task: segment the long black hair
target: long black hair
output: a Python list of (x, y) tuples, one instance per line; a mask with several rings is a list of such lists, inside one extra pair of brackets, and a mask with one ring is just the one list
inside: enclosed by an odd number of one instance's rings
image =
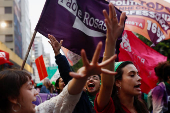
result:
[(55, 87), (56, 88), (58, 95), (61, 91), (59, 88), (59, 81), (61, 77), (60, 77), (56, 80)]
[[(121, 106), (121, 104), (119, 98), (117, 94), (117, 89), (118, 89), (116, 85), (117, 84), (114, 84), (112, 94), (112, 96), (111, 96), (113, 100), (115, 108), (115, 113), (126, 113)], [(135, 96), (134, 99), (134, 106), (138, 113), (148, 113), (148, 112), (147, 108), (142, 100), (139, 100), (138, 96)], [(121, 63), (116, 70), (117, 74), (115, 76), (115, 81), (118, 80), (122, 80), (123, 71), (122, 68), (123, 68), (127, 65), (130, 64), (134, 64), (130, 61), (126, 61), (122, 63)]]

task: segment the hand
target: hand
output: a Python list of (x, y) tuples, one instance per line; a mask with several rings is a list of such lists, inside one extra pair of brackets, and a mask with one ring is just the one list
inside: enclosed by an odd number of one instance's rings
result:
[(103, 13), (105, 17), (105, 20), (104, 20), (106, 24), (107, 29), (107, 33), (106, 38), (107, 36), (107, 41), (113, 44), (113, 42), (115, 43), (117, 39), (121, 34), (125, 25), (124, 26), (125, 17), (126, 19), (126, 14), (127, 13), (123, 12), (120, 17), (120, 21), (118, 24), (118, 22), (115, 9), (112, 3), (109, 3), (109, 17), (108, 14), (105, 9), (104, 11), (103, 9)]
[(71, 77), (78, 79), (87, 77), (85, 78), (87, 78), (92, 75), (98, 75), (102, 73), (108, 74), (111, 75), (115, 75), (116, 73), (117, 72), (110, 71), (106, 69), (103, 69), (101, 68), (111, 63), (115, 60), (117, 56), (115, 55), (110, 58), (107, 60), (99, 64), (98, 65), (98, 61), (102, 47), (102, 42), (99, 42), (96, 49), (92, 59), (92, 61), (90, 64), (86, 56), (86, 54), (84, 50), (81, 51), (81, 54), (84, 66), (83, 67), (79, 69), (77, 73), (71, 72), (70, 71), (70, 76), (73, 76)]
[(51, 45), (54, 51), (56, 57), (60, 52), (60, 51), (62, 44), (63, 40), (60, 40), (60, 44), (53, 35), (48, 34), (48, 39), (49, 37), (50, 41), (48, 41)]

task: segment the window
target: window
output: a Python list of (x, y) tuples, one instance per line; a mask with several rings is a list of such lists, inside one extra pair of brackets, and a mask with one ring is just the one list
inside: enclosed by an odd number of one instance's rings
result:
[(12, 21), (5, 21), (7, 25), (7, 27), (12, 27)]
[(13, 42), (13, 35), (5, 35), (5, 42)]
[(11, 14), (12, 12), (12, 7), (5, 7), (5, 14)]

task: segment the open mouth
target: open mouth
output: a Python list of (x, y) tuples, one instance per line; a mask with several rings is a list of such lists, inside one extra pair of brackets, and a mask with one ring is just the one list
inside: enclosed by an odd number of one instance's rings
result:
[(133, 87), (137, 88), (140, 88), (140, 84)]
[(96, 86), (92, 83), (90, 83), (88, 86), (89, 89), (92, 89)]
[(139, 91), (141, 91), (140, 86), (142, 85), (140, 84), (136, 85), (133, 87)]
[(37, 100), (34, 100), (33, 102), (32, 100), (33, 107), (37, 106), (35, 104), (35, 102)]

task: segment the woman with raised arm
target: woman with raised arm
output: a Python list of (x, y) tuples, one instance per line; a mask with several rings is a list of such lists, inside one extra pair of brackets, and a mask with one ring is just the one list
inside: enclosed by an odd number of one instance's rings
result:
[[(94, 100), (96, 96), (100, 89), (100, 79), (101, 81), (100, 75), (92, 75), (87, 79), (86, 83), (84, 92), (83, 90), (82, 93), (82, 94), (79, 100), (79, 101), (75, 107), (75, 110), (74, 108), (73, 113), (96, 113), (94, 109)], [(55, 55), (56, 63), (58, 66), (59, 71), (61, 78), (61, 77), (66, 85), (72, 78), (69, 74), (70, 71), (71, 73), (71, 69), (67, 60), (65, 56), (60, 53), (60, 49), (63, 41), (62, 39), (59, 43), (54, 36), (49, 34), (48, 37), (50, 39), (49, 43), (50, 43), (54, 51)], [(56, 82), (56, 86), (58, 84), (57, 80)], [(63, 88), (62, 86), (61, 89)]]
[(98, 65), (98, 60), (102, 45), (102, 43), (99, 43), (94, 54), (93, 59), (91, 63), (89, 63), (86, 57), (85, 51), (83, 49), (81, 52), (82, 57), (84, 66), (78, 70), (78, 73), (70, 72), (70, 76), (74, 77), (73, 78), (58, 96), (54, 97), (35, 107), (35, 105), (31, 103), (36, 100), (37, 91), (33, 88), (31, 80), (31, 76), (26, 72), (22, 70), (18, 70), (14, 69), (1, 71), (0, 74), (0, 112), (3, 113), (55, 113), (71, 113), (73, 110), (80, 97), (82, 91), (88, 77), (95, 74), (105, 73), (107, 74), (114, 75), (115, 73), (108, 70), (102, 69), (102, 67), (107, 65), (112, 62), (115, 58), (114, 56), (107, 60), (99, 64)]
[[(141, 94), (140, 86), (141, 84), (141, 78), (138, 74), (138, 71), (132, 62), (125, 61), (127, 62), (111, 63), (103, 68), (103, 69), (107, 69), (113, 71), (114, 67), (117, 73), (115, 76), (111, 76), (107, 74), (103, 73), (101, 75), (101, 87), (99, 93), (96, 97), (95, 104), (95, 109), (97, 113), (148, 113), (147, 109), (142, 102), (139, 101), (137, 97)], [(104, 55), (103, 60), (104, 61), (108, 59), (115, 54), (115, 46), (117, 39), (121, 34), (123, 31), (126, 14), (124, 13), (121, 14), (120, 20), (119, 24), (116, 17), (116, 13), (113, 4), (109, 3), (109, 16), (106, 11), (107, 10), (103, 10), (103, 13), (105, 17), (105, 21), (107, 28), (107, 34), (105, 47), (105, 51)]]

